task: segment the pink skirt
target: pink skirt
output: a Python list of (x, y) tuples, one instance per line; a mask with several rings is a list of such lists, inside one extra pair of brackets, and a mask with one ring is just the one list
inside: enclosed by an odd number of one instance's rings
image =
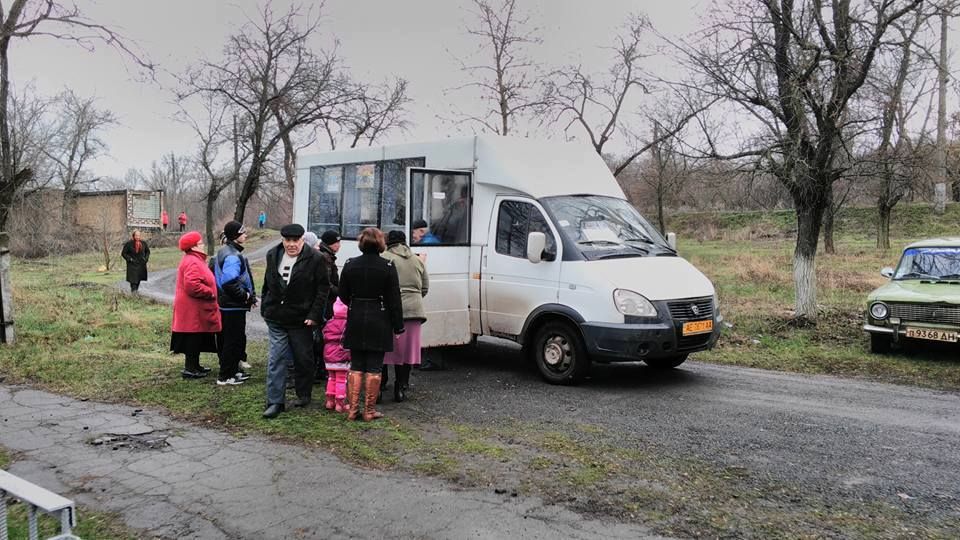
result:
[(422, 322), (417, 320), (411, 320), (404, 323), (405, 332), (396, 337), (394, 344), (394, 351), (386, 353), (384, 359), (384, 365), (419, 365), (421, 362), (421, 330)]

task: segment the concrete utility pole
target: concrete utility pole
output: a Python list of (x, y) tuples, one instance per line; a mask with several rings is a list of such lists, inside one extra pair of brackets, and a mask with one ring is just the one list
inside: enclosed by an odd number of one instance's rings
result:
[(13, 310), (13, 293), (10, 272), (10, 262), (9, 237), (6, 232), (0, 232), (0, 343), (7, 344), (13, 344), (15, 340)]
[(947, 197), (946, 130), (946, 99), (948, 74), (947, 61), (947, 45), (948, 19), (951, 5), (949, 3), (941, 7), (939, 14), (940, 18), (940, 46), (938, 68), (938, 105), (936, 151), (935, 156), (935, 174), (934, 211), (938, 214), (944, 214)]

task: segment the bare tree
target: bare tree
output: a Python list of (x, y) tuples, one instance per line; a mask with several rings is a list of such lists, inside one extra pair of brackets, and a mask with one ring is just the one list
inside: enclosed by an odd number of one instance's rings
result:
[[(214, 227), (217, 220), (216, 208), (218, 199), (225, 190), (238, 182), (249, 154), (246, 150), (241, 150), (238, 139), (241, 128), (234, 117), (230, 116), (230, 107), (210, 94), (203, 95), (202, 109), (204, 114), (200, 121), (184, 110), (180, 117), (192, 128), (199, 140), (195, 162), (202, 171), (205, 181), (203, 182), (206, 244), (209, 254), (215, 253), (217, 243), (214, 234)], [(220, 150), (225, 145), (231, 145), (232, 154), (225, 163), (219, 159)]]
[(537, 30), (530, 27), (529, 17), (518, 9), (516, 0), (472, 0), (474, 22), (466, 31), (479, 40), (480, 48), (477, 54), (482, 60), (466, 62), (461, 61), (461, 69), (469, 75), (471, 81), (453, 90), (473, 89), (479, 92), (482, 112), (475, 114), (461, 112), (459, 122), (472, 124), (490, 132), (506, 136), (515, 130), (517, 121), (524, 116), (535, 115), (545, 106), (537, 64), (526, 55), (527, 47), (540, 44), (542, 40), (537, 36)]
[[(955, 17), (960, 6), (960, 0), (939, 0), (933, 4), (940, 22), (939, 35), (939, 54), (937, 62), (938, 80), (938, 102), (935, 165), (935, 210), (941, 214), (944, 210), (943, 205), (946, 201), (946, 184), (948, 176), (947, 161), (947, 145), (946, 136), (947, 124), (946, 97), (949, 74), (948, 57), (948, 37), (949, 31), (948, 22), (950, 17)], [(954, 199), (960, 201), (960, 190), (955, 190)]]
[(642, 61), (652, 55), (645, 41), (653, 32), (649, 20), (641, 15), (634, 15), (630, 19), (623, 33), (617, 37), (613, 47), (614, 61), (605, 74), (596, 75), (585, 71), (582, 66), (572, 66), (553, 72), (547, 91), (547, 101), (555, 123), (564, 123), (564, 131), (568, 132), (574, 127), (583, 131), (598, 154), (603, 155), (608, 142), (618, 135), (629, 142), (633, 150), (615, 160), (610, 166), (617, 177), (636, 159), (666, 139), (674, 136), (694, 117), (709, 107), (710, 103), (701, 103), (695, 92), (689, 89), (674, 88), (676, 103), (684, 105), (684, 112), (667, 122), (652, 107), (653, 113), (642, 115), (648, 125), (660, 125), (656, 132), (659, 138), (648, 139), (630, 125), (632, 108), (638, 104), (637, 93), (648, 94), (654, 91), (657, 79), (643, 69)]
[(171, 215), (178, 211), (186, 210), (187, 202), (187, 194), (192, 187), (192, 176), (190, 172), (192, 166), (190, 156), (178, 156), (173, 151), (162, 156), (160, 160), (152, 162), (146, 184), (149, 189), (162, 191), (166, 207)]
[(56, 131), (56, 127), (52, 119), (55, 100), (40, 96), (32, 84), (28, 84), (18, 93), (12, 93), (9, 97), (9, 108), (8, 113), (10, 136), (10, 148), (12, 165), (15, 170), (29, 170), (33, 172), (30, 185), (24, 185), (28, 190), (46, 187), (53, 179), (55, 170), (48, 156)]
[(85, 17), (77, 6), (54, 0), (14, 0), (4, 7), (0, 4), (0, 230), (5, 230), (11, 205), (20, 189), (30, 181), (34, 171), (25, 167), (17, 168), (11, 141), (10, 106), (10, 47), (14, 40), (42, 36), (69, 41), (89, 49), (96, 43), (104, 43), (112, 47), (144, 68), (152, 70), (152, 66), (144, 60), (144, 56), (134, 49), (131, 42), (116, 32)]
[(863, 85), (891, 24), (920, 7), (922, 0), (885, 0), (878, 2), (836, 0), (827, 6), (823, 0), (730, 0), (712, 13), (715, 23), (699, 34), (697, 44), (682, 47), (693, 69), (703, 76), (703, 89), (745, 111), (764, 131), (746, 142), (746, 148), (724, 154), (712, 143), (708, 155), (730, 159), (752, 157), (757, 165), (772, 172), (791, 194), (797, 217), (797, 238), (794, 252), (795, 314), (798, 323), (817, 320), (816, 256), (823, 216), (833, 184), (844, 171), (837, 164), (838, 149), (843, 147), (844, 114)]
[[(265, 165), (284, 137), (300, 127), (319, 120), (336, 103), (342, 99), (342, 79), (335, 54), (318, 55), (311, 51), (308, 44), (317, 29), (318, 18), (294, 5), (283, 15), (275, 15), (269, 3), (265, 3), (256, 21), (250, 20), (235, 34), (229, 37), (221, 59), (202, 61), (191, 70), (185, 81), (186, 90), (180, 97), (184, 99), (196, 94), (207, 95), (222, 101), (234, 109), (246, 128), (244, 135), (250, 154), (250, 161), (237, 198), (234, 218), (242, 223), (247, 203), (257, 191)], [(281, 126), (276, 120), (277, 110), (283, 111), (284, 121)]]
[(919, 102), (930, 91), (925, 74), (929, 72), (930, 65), (926, 63), (922, 45), (917, 43), (919, 34), (929, 15), (918, 11), (894, 24), (900, 38), (895, 50), (878, 62), (878, 67), (868, 80), (868, 96), (867, 105), (879, 110), (878, 121), (874, 130), (876, 143), (870, 154), (861, 160), (863, 167), (868, 175), (875, 178), (878, 219), (876, 244), (879, 249), (890, 249), (890, 230), (891, 214), (894, 207), (913, 190), (927, 156), (923, 146), (911, 137), (909, 125)]
[(96, 108), (96, 98), (81, 98), (68, 89), (59, 97), (60, 109), (60, 122), (47, 155), (53, 161), (57, 180), (64, 190), (64, 201), (61, 217), (64, 223), (72, 223), (72, 208), (76, 195), (82, 186), (95, 183), (97, 179), (90, 176), (86, 168), (92, 160), (107, 152), (107, 146), (101, 137), (103, 130), (116, 124), (117, 120), (111, 111)]

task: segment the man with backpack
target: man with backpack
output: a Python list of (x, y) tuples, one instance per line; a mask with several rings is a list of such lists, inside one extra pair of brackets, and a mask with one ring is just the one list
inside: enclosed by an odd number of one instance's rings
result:
[(218, 290), (218, 300), (222, 323), (222, 330), (219, 341), (219, 353), (220, 369), (217, 384), (222, 386), (240, 384), (249, 378), (239, 367), (246, 361), (246, 313), (258, 303), (248, 260), (242, 253), (246, 239), (246, 231), (243, 225), (236, 221), (230, 221), (225, 226), (220, 239), (224, 244), (212, 262)]

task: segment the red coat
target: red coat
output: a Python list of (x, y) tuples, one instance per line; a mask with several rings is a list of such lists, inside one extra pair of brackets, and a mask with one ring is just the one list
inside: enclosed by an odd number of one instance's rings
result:
[(171, 330), (175, 332), (193, 333), (208, 332), (220, 332), (222, 328), (220, 312), (217, 301), (217, 291), (214, 275), (207, 266), (205, 255), (191, 250), (184, 255), (179, 265), (177, 274), (173, 307), (173, 318)]
[(187, 225), (188, 219), (186, 214), (182, 212), (178, 217), (178, 223), (183, 225)]

